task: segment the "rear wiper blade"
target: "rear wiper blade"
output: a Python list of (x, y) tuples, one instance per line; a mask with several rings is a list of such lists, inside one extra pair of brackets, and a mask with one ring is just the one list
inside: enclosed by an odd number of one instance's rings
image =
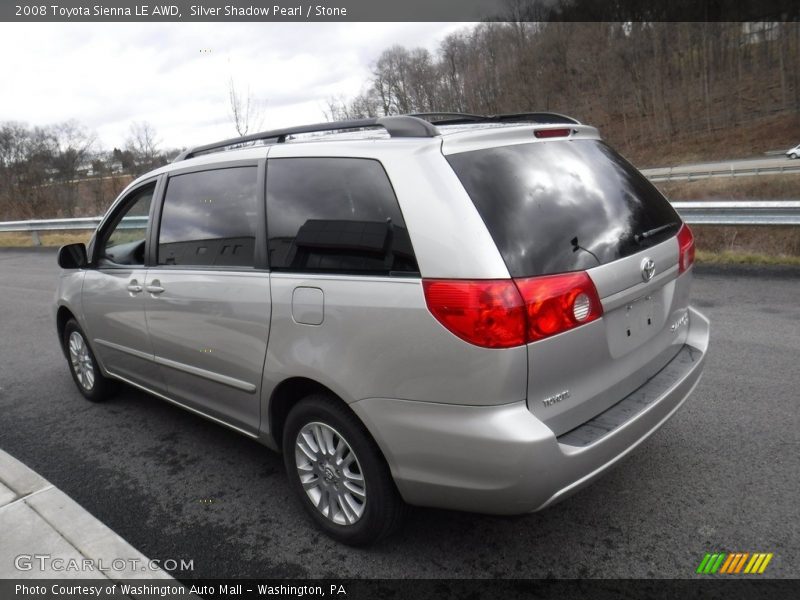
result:
[(679, 226), (679, 222), (671, 222), (664, 225), (651, 229), (640, 234), (635, 234), (634, 239), (638, 244), (645, 240), (649, 238), (662, 232), (672, 228), (676, 228)]

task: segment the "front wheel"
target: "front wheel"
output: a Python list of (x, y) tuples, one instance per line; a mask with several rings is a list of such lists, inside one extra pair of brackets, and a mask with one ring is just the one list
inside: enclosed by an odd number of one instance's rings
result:
[(406, 508), (397, 491), (389, 470), (377, 446), (361, 423), (350, 411), (335, 400), (324, 395), (312, 395), (300, 401), (289, 413), (284, 430), (283, 443), (284, 460), (289, 480), (304, 507), (318, 526), (334, 539), (349, 545), (363, 545), (371, 543), (391, 533), (402, 521)]
[(794, 153), (790, 154), (790, 156), (791, 159), (796, 159), (798, 158), (798, 154), (797, 153)]
[(102, 375), (94, 355), (87, 341), (84, 333), (78, 324), (74, 319), (70, 319), (66, 324), (64, 331), (64, 345), (66, 349), (70, 371), (76, 385), (83, 396), (92, 402), (99, 402), (107, 399), (113, 393), (113, 382)]

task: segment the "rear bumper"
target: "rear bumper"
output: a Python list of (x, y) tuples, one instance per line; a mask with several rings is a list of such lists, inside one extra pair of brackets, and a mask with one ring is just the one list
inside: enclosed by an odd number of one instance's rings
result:
[(709, 321), (701, 314), (690, 307), (688, 335), (684, 346), (673, 360), (643, 386), (604, 412), (575, 430), (558, 437), (529, 411), (524, 401), (500, 406), (482, 407), (438, 404), (383, 398), (364, 399), (351, 405), (372, 433), (387, 459), (401, 495), (411, 504), (494, 514), (518, 514), (539, 510), (561, 500), (595, 480), (658, 429), (682, 405), (699, 381), (704, 365), (709, 339)]

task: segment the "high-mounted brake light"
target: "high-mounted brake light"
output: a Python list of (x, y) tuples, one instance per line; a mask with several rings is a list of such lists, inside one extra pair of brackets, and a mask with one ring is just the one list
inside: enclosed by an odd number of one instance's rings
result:
[(679, 248), (679, 274), (684, 272), (694, 263), (695, 257), (695, 246), (694, 237), (689, 226), (684, 223), (679, 230), (677, 237)]
[(534, 136), (541, 139), (544, 138), (565, 137), (569, 136), (570, 132), (570, 128), (559, 128), (555, 129), (540, 129), (534, 130)]
[(427, 306), (435, 318), (455, 335), (475, 345), (490, 348), (509, 348), (540, 340), (590, 322), (602, 316), (602, 306), (593, 282), (584, 271), (557, 275), (510, 280), (424, 280), (423, 285)]

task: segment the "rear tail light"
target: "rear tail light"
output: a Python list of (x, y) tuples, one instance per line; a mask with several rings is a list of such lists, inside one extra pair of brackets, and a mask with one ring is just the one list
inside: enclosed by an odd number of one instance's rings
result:
[(571, 130), (568, 128), (559, 128), (555, 129), (542, 129), (534, 130), (534, 136), (541, 139), (545, 138), (564, 137), (569, 136)]
[(597, 319), (602, 315), (602, 307), (595, 286), (586, 272), (576, 272), (549, 276), (537, 277), (515, 280), (526, 306), (527, 320), (527, 339), (531, 342), (555, 335)]
[(424, 280), (423, 285), (427, 306), (435, 318), (452, 333), (473, 344), (489, 348), (509, 348), (546, 338), (590, 322), (602, 316), (602, 307), (596, 290), (589, 276), (584, 272), (511, 280)]
[(679, 248), (679, 274), (684, 272), (694, 263), (695, 255), (695, 246), (694, 237), (688, 225), (683, 224), (678, 233), (677, 237)]
[(525, 310), (519, 292), (512, 280), (492, 280), (474, 281), (452, 280), (423, 280), (423, 286), (427, 304), (430, 311), (446, 328), (459, 337), (478, 346), (493, 348), (506, 348), (525, 344)]

